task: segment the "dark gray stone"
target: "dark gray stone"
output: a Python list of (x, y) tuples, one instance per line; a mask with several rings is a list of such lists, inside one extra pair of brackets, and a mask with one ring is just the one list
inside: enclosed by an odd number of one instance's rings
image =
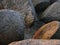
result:
[(35, 10), (38, 15), (37, 14), (38, 18), (40, 14), (47, 8), (48, 8), (49, 5), (50, 7), (50, 3), (48, 2), (42, 2), (40, 3), (35, 6)]
[(4, 45), (9, 43), (13, 41), (20, 40), (24, 39), (24, 35), (25, 25), (24, 19), (21, 13), (17, 12), (13, 10), (2, 9), (4, 10), (0, 10), (0, 43), (1, 45), (4, 44)]
[(40, 3), (43, 2), (50, 2), (50, 0), (32, 0), (34, 6), (35, 6)]
[(36, 31), (43, 25), (45, 24), (45, 23), (41, 21), (36, 21), (38, 22), (34, 22), (30, 28), (26, 29), (24, 35), (24, 39), (31, 39)]

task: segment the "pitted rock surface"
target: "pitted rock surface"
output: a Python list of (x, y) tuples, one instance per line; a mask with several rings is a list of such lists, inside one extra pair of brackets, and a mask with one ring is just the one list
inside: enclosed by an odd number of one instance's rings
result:
[(2, 9), (4, 10), (0, 10), (0, 43), (1, 45), (4, 44), (4, 45), (8, 43), (16, 40), (20, 40), (24, 39), (24, 35), (25, 25), (24, 19), (21, 13), (17, 12), (13, 10)]
[(44, 40), (38, 39), (40, 40), (36, 39), (29, 39), (27, 40), (19, 41), (13, 42), (10, 44), (8, 45), (60, 45), (60, 40)]

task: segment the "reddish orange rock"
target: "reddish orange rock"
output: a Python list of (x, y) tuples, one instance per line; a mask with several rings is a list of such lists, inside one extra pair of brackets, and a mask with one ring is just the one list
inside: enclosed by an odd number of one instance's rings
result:
[(59, 22), (57, 21), (53, 21), (49, 23), (44, 25), (36, 31), (34, 35), (33, 34), (33, 39), (49, 39), (58, 31), (59, 27)]

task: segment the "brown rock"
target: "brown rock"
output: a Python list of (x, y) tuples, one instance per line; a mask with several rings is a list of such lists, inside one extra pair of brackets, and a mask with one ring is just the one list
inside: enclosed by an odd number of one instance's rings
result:
[(38, 31), (36, 31), (33, 37), (35, 39), (49, 39), (58, 31), (59, 27), (59, 22), (57, 21), (53, 21), (44, 25), (40, 28), (39, 27)]

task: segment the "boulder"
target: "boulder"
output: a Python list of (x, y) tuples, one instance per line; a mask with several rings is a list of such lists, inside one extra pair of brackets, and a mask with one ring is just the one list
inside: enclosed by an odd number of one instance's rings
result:
[(1, 10), (0, 11), (0, 44), (2, 45), (3, 44), (4, 45), (9, 43), (13, 41), (22, 40), (24, 39), (24, 35), (25, 25), (24, 18), (21, 13), (18, 12), (13, 10), (3, 9)]

